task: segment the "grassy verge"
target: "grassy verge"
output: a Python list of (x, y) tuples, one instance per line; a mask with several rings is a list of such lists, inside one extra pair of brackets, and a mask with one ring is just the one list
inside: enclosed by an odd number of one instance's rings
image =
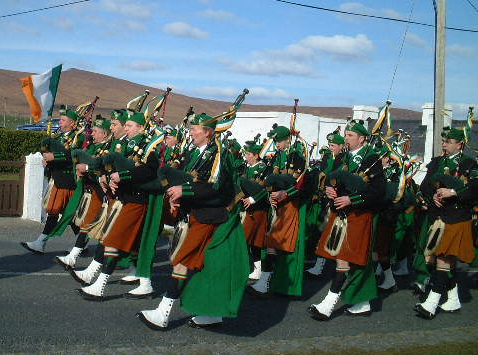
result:
[[(31, 117), (16, 116), (6, 115), (4, 121), (4, 117), (3, 114), (0, 114), (0, 127), (8, 129), (15, 130), (18, 125), (27, 124), (29, 124), (31, 119), (29, 118)], [(5, 122), (5, 127), (4, 125)]]
[(19, 180), (19, 175), (14, 173), (13, 174), (9, 173), (1, 173), (0, 171), (0, 180)]

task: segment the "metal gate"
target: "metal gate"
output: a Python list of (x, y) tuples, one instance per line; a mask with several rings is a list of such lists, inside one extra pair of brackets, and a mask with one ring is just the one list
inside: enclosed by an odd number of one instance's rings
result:
[[(16, 169), (12, 169), (12, 172), (4, 172), (0, 172), (0, 216), (21, 216), (23, 209), (23, 190), (24, 184), (25, 162), (7, 161), (0, 161), (0, 167), (7, 167), (18, 168)], [(6, 175), (8, 179), (3, 179)]]

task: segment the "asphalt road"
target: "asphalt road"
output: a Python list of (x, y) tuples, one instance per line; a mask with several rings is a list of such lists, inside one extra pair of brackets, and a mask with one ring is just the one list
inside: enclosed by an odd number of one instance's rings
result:
[[(141, 310), (155, 308), (160, 300), (165, 277), (169, 271), (164, 248), (160, 246), (153, 284), (159, 294), (152, 300), (127, 300), (120, 296), (132, 287), (112, 283), (108, 285), (106, 292), (109, 299), (101, 303), (84, 301), (74, 290), (80, 286), (53, 259), (55, 255), (61, 255), (74, 244), (73, 235), (69, 229), (62, 238), (49, 240), (45, 256), (33, 255), (22, 248), (18, 242), (32, 240), (42, 231), (42, 224), (15, 218), (0, 218), (0, 353), (34, 353), (131, 354), (186, 353), (245, 354), (310, 352), (316, 350), (338, 351), (351, 348), (369, 350), (398, 349), (416, 345), (432, 345), (447, 342), (478, 342), (478, 291), (476, 287), (478, 273), (461, 264), (459, 274), (463, 309), (457, 314), (440, 314), (431, 322), (417, 317), (412, 309), (416, 299), (408, 288), (410, 280), (406, 278), (399, 279), (400, 291), (374, 301), (372, 305), (374, 312), (369, 318), (351, 318), (343, 315), (339, 309), (329, 322), (316, 322), (307, 315), (306, 309), (310, 304), (321, 300), (328, 291), (329, 281), (327, 277), (317, 280), (304, 280), (304, 297), (297, 299), (275, 296), (267, 300), (257, 300), (245, 295), (240, 314), (237, 319), (226, 319), (223, 326), (210, 330), (188, 328), (187, 323), (189, 316), (181, 311), (173, 315), (169, 331), (151, 331), (135, 318), (135, 313)], [(79, 258), (79, 267), (86, 266), (91, 259), (93, 247), (90, 245), (90, 256)], [(125, 274), (119, 270), (112, 277), (113, 282)], [(329, 275), (332, 266), (327, 265)]]

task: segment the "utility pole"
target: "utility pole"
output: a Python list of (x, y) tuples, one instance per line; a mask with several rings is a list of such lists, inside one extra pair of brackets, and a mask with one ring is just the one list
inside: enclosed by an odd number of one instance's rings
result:
[(444, 118), (445, 94), (445, 83), (446, 45), (446, 0), (434, 0), (435, 12), (435, 65), (434, 88), (434, 112), (433, 135), (433, 157), (441, 155), (442, 151), (441, 143), (442, 139), (441, 134), (443, 130)]

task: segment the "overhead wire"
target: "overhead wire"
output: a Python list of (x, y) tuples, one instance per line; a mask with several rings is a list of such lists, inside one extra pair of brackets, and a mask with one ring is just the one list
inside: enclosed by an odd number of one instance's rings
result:
[(478, 8), (470, 1), (472, 0), (466, 0), (473, 9), (477, 12), (478, 12)]
[(30, 10), (23, 11), (4, 15), (0, 15), (0, 18), (3, 18), (15, 16), (25, 14), (36, 12), (43, 11), (56, 8), (68, 6), (91, 1), (92, 0), (77, 0), (79, 1), (75, 1), (61, 4), (42, 8)]
[[(378, 19), (397, 22), (407, 23), (429, 27), (435, 28), (435, 25), (430, 24), (426, 23), (395, 18), (383, 16), (373, 15), (354, 12), (334, 9), (305, 4), (286, 0), (272, 0), (274, 1), (296, 6), (314, 9), (324, 11), (338, 13), (346, 15), (350, 15)], [(478, 33), (478, 29), (473, 29), (454, 27), (446, 27), (446, 29), (451, 30), (465, 32)]]
[(398, 56), (395, 66), (390, 86), (387, 97), (387, 101), (388, 99), (389, 101), (395, 78), (398, 68), (398, 66), (401, 60), (403, 49), (406, 38), (410, 25), (410, 21), (412, 17), (415, 4), (415, 0), (413, 0), (412, 3), (408, 19), (409, 21), (406, 26), (404, 34), (402, 39)]

